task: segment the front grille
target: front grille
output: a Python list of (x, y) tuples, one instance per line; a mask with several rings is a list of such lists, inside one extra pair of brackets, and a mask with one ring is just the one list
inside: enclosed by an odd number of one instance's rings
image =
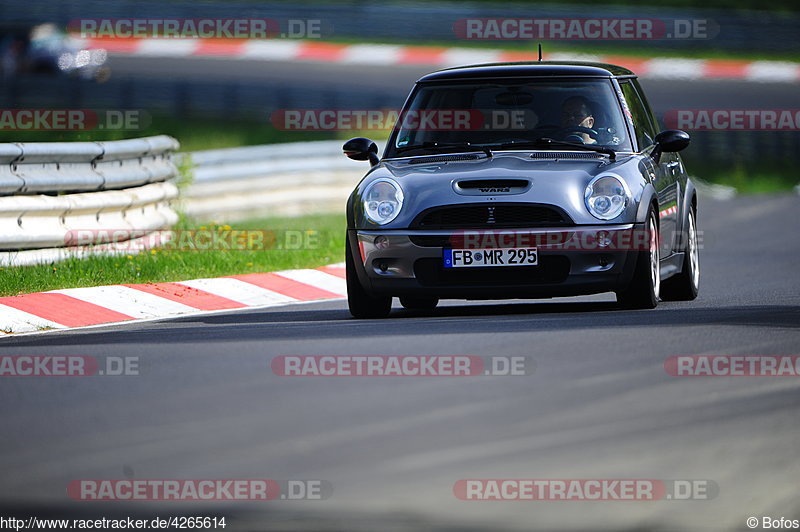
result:
[(496, 228), (547, 227), (573, 225), (572, 221), (566, 213), (552, 206), (527, 203), (523, 204), (505, 203), (485, 203), (438, 207), (424, 211), (417, 216), (410, 226), (414, 228), (432, 229), (453, 228), (461, 228), (466, 229), (483, 228), (487, 229)]
[(415, 277), (422, 286), (487, 286), (532, 285), (553, 284), (562, 282), (568, 277), (570, 269), (570, 261), (564, 256), (540, 256), (538, 266), (466, 268), (444, 268), (442, 258), (430, 258), (418, 259), (414, 264)]

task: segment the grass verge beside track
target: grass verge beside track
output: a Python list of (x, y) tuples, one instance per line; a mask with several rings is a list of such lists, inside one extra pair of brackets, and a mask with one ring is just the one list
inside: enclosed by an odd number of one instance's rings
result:
[(210, 117), (176, 117), (161, 115), (152, 115), (150, 123), (146, 127), (136, 130), (47, 131), (22, 131), (0, 130), (0, 143), (9, 142), (75, 142), (108, 141), (159, 135), (169, 135), (178, 139), (181, 144), (180, 150), (184, 152), (284, 142), (297, 142), (335, 139), (335, 135), (329, 132), (287, 131), (280, 131), (270, 125), (266, 119), (262, 122), (237, 118), (226, 120)]
[[(27, 267), (0, 267), (0, 296), (9, 296), (57, 289), (118, 284), (179, 281), (200, 278), (316, 267), (344, 261), (344, 237), (346, 222), (343, 214), (326, 214), (291, 218), (273, 218), (255, 219), (229, 225), (201, 224), (184, 220), (175, 229), (187, 236), (199, 235), (191, 231), (203, 233), (193, 241), (201, 245), (208, 241), (209, 232), (222, 232), (234, 230), (249, 230), (264, 235), (264, 245), (252, 246), (258, 249), (230, 250), (221, 249), (205, 250), (159, 249), (130, 255), (93, 257)], [(193, 242), (192, 238), (187, 238), (175, 247), (185, 247)]]
[(786, 192), (791, 190), (800, 183), (797, 176), (792, 174), (788, 171), (779, 170), (771, 171), (750, 170), (740, 166), (729, 168), (712, 168), (705, 165), (694, 165), (687, 163), (690, 175), (698, 176), (706, 182), (734, 187), (739, 194), (766, 194)]
[(389, 131), (369, 131), (365, 132), (353, 131), (290, 131), (278, 130), (268, 122), (268, 117), (261, 121), (238, 117), (225, 120), (214, 117), (197, 116), (189, 118), (182, 118), (163, 115), (152, 115), (150, 124), (138, 130), (47, 131), (13, 131), (0, 129), (0, 143), (33, 142), (82, 142), (109, 141), (158, 135), (169, 135), (180, 140), (180, 151), (185, 152), (279, 143), (302, 142), (338, 139), (344, 141), (356, 136), (367, 136), (375, 140), (388, 138)]

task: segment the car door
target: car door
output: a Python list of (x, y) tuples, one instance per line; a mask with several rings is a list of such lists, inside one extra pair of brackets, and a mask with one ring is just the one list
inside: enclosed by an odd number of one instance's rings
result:
[[(659, 205), (660, 251), (662, 259), (672, 254), (676, 235), (680, 196), (679, 191), (679, 178), (682, 166), (675, 154), (662, 154), (657, 162), (650, 156), (649, 161), (652, 166), (651, 176), (656, 192)], [(631, 114), (638, 145), (638, 151), (650, 155), (653, 151), (656, 132), (656, 123), (648, 105), (641, 94), (641, 90), (635, 80), (620, 80), (620, 87)]]
[[(680, 154), (676, 152), (662, 154), (662, 162), (665, 166), (665, 170), (668, 174), (668, 179), (674, 184), (675, 194), (675, 202), (671, 208), (666, 206), (672, 212), (666, 217), (674, 227), (673, 237), (671, 243), (671, 252), (678, 252), (683, 251), (684, 244), (679, 236), (685, 229), (683, 225), (686, 219), (685, 193), (688, 179), (688, 175)], [(662, 121), (658, 119), (649, 103), (645, 94), (637, 80), (633, 80), (632, 82), (650, 116), (656, 132), (664, 131), (666, 128)]]
[[(669, 178), (675, 182), (675, 206), (677, 207), (672, 209), (673, 213), (669, 216), (674, 216), (675, 231), (672, 243), (672, 252), (682, 251), (685, 244), (678, 235), (687, 229), (683, 226), (686, 221), (686, 205), (684, 205), (686, 197), (686, 185), (690, 175), (686, 173), (686, 166), (684, 166), (680, 153), (676, 152), (666, 153), (661, 156), (666, 167), (667, 172), (670, 174)], [(639, 84), (638, 80), (633, 80), (633, 84), (642, 99), (645, 108), (649, 110), (651, 120), (656, 127), (656, 131), (663, 131), (667, 128), (656, 116), (647, 100), (647, 97)]]

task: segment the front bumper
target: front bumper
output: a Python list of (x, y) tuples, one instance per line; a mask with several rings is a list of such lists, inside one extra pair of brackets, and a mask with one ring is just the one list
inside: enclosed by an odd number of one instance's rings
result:
[[(646, 236), (642, 236), (643, 227), (639, 224), (618, 224), (551, 228), (491, 230), (348, 230), (348, 244), (355, 260), (359, 280), (367, 292), (377, 295), (434, 297), (452, 299), (485, 299), (540, 298), (588, 294), (620, 290), (628, 285), (632, 277), (638, 252), (646, 247)], [(472, 268), (445, 268), (443, 264), (443, 248), (494, 248), (498, 247), (537, 247), (540, 264), (533, 266), (507, 266)]]

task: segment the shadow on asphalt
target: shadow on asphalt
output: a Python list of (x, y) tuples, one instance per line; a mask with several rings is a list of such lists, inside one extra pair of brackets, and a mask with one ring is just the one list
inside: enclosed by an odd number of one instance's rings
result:
[(303, 307), (265, 309), (241, 312), (177, 318), (163, 322), (146, 322), (105, 329), (92, 329), (5, 339), (2, 344), (10, 346), (110, 344), (136, 343), (149, 344), (241, 341), (265, 339), (300, 338), (309, 339), (418, 334), (433, 335), (480, 333), (547, 331), (618, 327), (671, 327), (720, 325), (766, 327), (795, 329), (800, 328), (800, 306), (780, 305), (739, 306), (721, 308), (688, 306), (684, 303), (663, 303), (655, 310), (628, 311), (618, 310), (612, 302), (566, 302), (562, 303), (522, 303), (445, 306), (424, 313), (395, 308), (389, 318), (381, 320), (355, 320), (346, 309), (321, 309), (307, 310)]

